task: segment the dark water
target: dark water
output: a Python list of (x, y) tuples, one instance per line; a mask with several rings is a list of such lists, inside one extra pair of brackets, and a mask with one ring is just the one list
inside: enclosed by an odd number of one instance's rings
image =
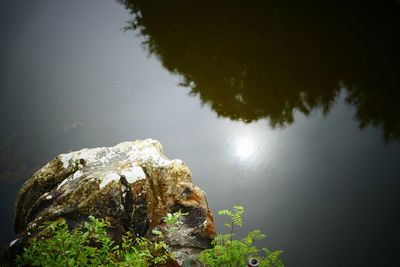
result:
[(267, 233), (268, 237), (262, 245), (285, 251), (283, 258), (287, 266), (399, 266), (400, 226), (400, 111), (399, 107), (400, 71), (400, 4), (395, 1), (349, 1), (342, 3), (329, 1), (121, 1), (1, 0), (0, 5), (0, 187), (0, 241), (3, 247), (13, 240), (12, 210), (18, 188), (38, 168), (57, 154), (86, 147), (108, 146), (123, 141), (149, 137), (161, 141), (169, 158), (182, 158), (192, 170), (195, 183), (205, 190), (213, 211), (241, 203), (247, 209), (245, 225), (240, 234), (256, 228)]

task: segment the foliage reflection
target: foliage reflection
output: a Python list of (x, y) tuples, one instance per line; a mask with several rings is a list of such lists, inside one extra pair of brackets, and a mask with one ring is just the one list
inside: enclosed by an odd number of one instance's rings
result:
[(268, 119), (273, 127), (293, 123), (295, 109), (308, 114), (314, 109), (319, 108), (328, 113), (341, 87), (347, 88), (347, 102), (355, 107), (357, 120), (361, 128), (371, 125), (381, 127), (386, 140), (400, 139), (400, 129), (398, 101), (400, 85), (400, 4), (395, 1), (377, 1), (370, 3), (363, 1), (233, 1), (180, 1), (120, 0), (134, 16), (127, 28), (135, 30), (145, 37), (144, 44), (151, 54), (156, 55), (166, 69), (182, 76), (182, 85), (189, 87), (192, 94), (200, 96), (203, 103), (208, 103), (219, 116), (250, 122), (263, 118)]

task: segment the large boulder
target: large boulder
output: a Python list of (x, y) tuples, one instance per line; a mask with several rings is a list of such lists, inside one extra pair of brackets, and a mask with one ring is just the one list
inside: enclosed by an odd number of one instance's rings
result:
[(162, 218), (168, 214), (180, 210), (189, 214), (181, 219), (178, 231), (166, 236), (166, 241), (171, 247), (180, 262), (208, 247), (215, 234), (213, 218), (204, 192), (193, 184), (191, 170), (180, 160), (170, 160), (164, 155), (162, 146), (158, 141), (148, 139), (121, 143), (113, 147), (104, 147), (82, 150), (59, 155), (40, 169), (23, 186), (19, 192), (15, 207), (14, 226), (19, 239), (12, 246), (21, 247), (25, 245), (29, 237), (34, 236), (40, 231), (39, 226), (59, 218), (64, 218), (71, 228), (77, 227), (91, 215), (105, 219), (111, 223), (110, 233), (117, 242), (126, 231), (133, 231), (138, 235), (143, 236), (149, 233), (153, 228), (163, 229), (165, 225)]

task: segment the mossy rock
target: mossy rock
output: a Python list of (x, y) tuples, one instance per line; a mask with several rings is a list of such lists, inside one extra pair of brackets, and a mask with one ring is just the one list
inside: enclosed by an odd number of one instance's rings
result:
[(172, 235), (166, 235), (166, 241), (173, 248), (178, 260), (182, 261), (208, 247), (215, 234), (213, 217), (209, 209), (205, 193), (193, 184), (191, 170), (180, 160), (170, 160), (164, 155), (162, 146), (158, 141), (148, 139), (121, 143), (113, 147), (104, 147), (82, 150), (59, 155), (36, 172), (21, 188), (16, 201), (14, 223), (18, 238), (8, 250), (17, 255), (40, 231), (40, 225), (62, 218), (66, 219), (70, 228), (80, 227), (89, 215), (107, 220), (110, 224), (109, 233), (117, 243), (125, 232), (132, 231), (140, 236), (146, 236), (155, 228), (163, 230), (165, 225), (162, 219), (168, 213), (180, 210), (191, 214), (182, 220), (179, 230)]

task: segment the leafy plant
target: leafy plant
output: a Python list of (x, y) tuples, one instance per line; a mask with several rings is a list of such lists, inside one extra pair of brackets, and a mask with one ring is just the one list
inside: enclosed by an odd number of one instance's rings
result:
[(244, 208), (241, 206), (233, 206), (233, 210), (220, 210), (217, 214), (227, 216), (230, 218), (230, 222), (223, 225), (229, 229), (229, 234), (218, 234), (212, 243), (213, 248), (202, 251), (199, 258), (205, 265), (213, 267), (216, 266), (247, 266), (247, 260), (251, 257), (256, 257), (259, 261), (259, 266), (272, 267), (272, 266), (283, 267), (283, 262), (280, 260), (281, 250), (271, 251), (266, 248), (259, 249), (254, 245), (254, 241), (263, 239), (266, 236), (258, 230), (251, 231), (242, 239), (235, 239), (234, 226), (241, 227), (243, 224), (242, 216), (244, 212)]
[(182, 224), (182, 222), (178, 219), (182, 216), (186, 216), (189, 214), (187, 213), (182, 213), (180, 209), (178, 212), (172, 213), (174, 214), (169, 213), (164, 217), (164, 221), (167, 225), (167, 227), (166, 229), (168, 233), (172, 233), (176, 231), (178, 229), (177, 226)]
[(164, 216), (164, 220), (167, 225), (172, 225), (178, 222), (179, 218), (182, 216), (186, 216), (189, 214), (187, 213), (182, 213), (180, 209), (179, 211), (172, 214), (170, 213), (169, 212), (165, 218)]
[(153, 242), (148, 239), (144, 237), (136, 237), (131, 233), (123, 237), (123, 241), (121, 247), (117, 250), (117, 254), (120, 261), (116, 266), (135, 266), (142, 267), (163, 264), (169, 260), (174, 258), (170, 251), (169, 246), (162, 240), (155, 242)]
[(87, 265), (89, 266), (113, 264), (114, 258), (110, 256), (115, 249), (114, 242), (107, 236), (104, 228), (108, 225), (103, 221), (90, 216), (89, 221), (84, 223), (83, 230), (77, 228), (70, 232), (65, 221), (61, 219), (44, 226), (42, 231), (39, 236), (32, 240), (29, 247), (24, 249), (24, 253), (20, 256), (18, 256), (16, 261), (17, 265), (50, 266), (80, 266)]
[[(133, 266), (142, 267), (163, 265), (174, 258), (169, 246), (164, 240), (163, 231), (156, 229), (152, 230), (153, 237), (149, 239), (145, 237), (137, 237), (135, 233), (129, 232), (123, 236), (120, 244), (115, 243), (107, 234), (107, 227), (111, 226), (105, 221), (90, 216), (86, 222), (79, 228), (69, 231), (67, 223), (62, 219), (55, 221), (43, 226), (39, 235), (30, 240), (30, 245), (24, 249), (23, 255), (17, 256), (16, 262), (17, 266), (65, 266), (69, 267), (76, 266), (119, 266), (124, 267)], [(200, 254), (199, 260), (208, 266), (247, 266), (246, 260), (251, 256), (259, 259), (259, 266), (276, 267), (284, 266), (280, 258), (282, 251), (271, 251), (266, 248), (259, 249), (254, 245), (254, 241), (266, 237), (258, 229), (249, 233), (242, 239), (235, 239), (234, 227), (241, 227), (243, 223), (242, 216), (244, 212), (244, 208), (240, 206), (234, 206), (232, 210), (221, 210), (217, 214), (228, 216), (231, 222), (224, 225), (229, 229), (229, 234), (219, 234), (212, 242), (213, 248), (205, 250)], [(187, 214), (180, 211), (168, 215), (164, 219), (166, 226), (165, 230), (169, 235), (178, 229), (178, 225), (182, 223), (179, 219)]]
[[(162, 239), (162, 235), (159, 230), (158, 240), (152, 241), (144, 237), (137, 237), (134, 233), (130, 232), (123, 236), (121, 244), (116, 244), (107, 234), (106, 228), (110, 226), (108, 223), (90, 216), (88, 221), (84, 223), (82, 228), (76, 228), (69, 232), (68, 226), (64, 219), (57, 220), (42, 227), (41, 233), (35, 238), (31, 240), (31, 245), (26, 248), (21, 256), (17, 256), (16, 263), (19, 266), (29, 265), (30, 266), (65, 266), (69, 267), (76, 266), (136, 266), (141, 267), (164, 264), (169, 260), (174, 258), (168, 245)], [(171, 214), (172, 220), (166, 218), (171, 226), (176, 223), (182, 213)], [(153, 234), (158, 233), (154, 229)]]

